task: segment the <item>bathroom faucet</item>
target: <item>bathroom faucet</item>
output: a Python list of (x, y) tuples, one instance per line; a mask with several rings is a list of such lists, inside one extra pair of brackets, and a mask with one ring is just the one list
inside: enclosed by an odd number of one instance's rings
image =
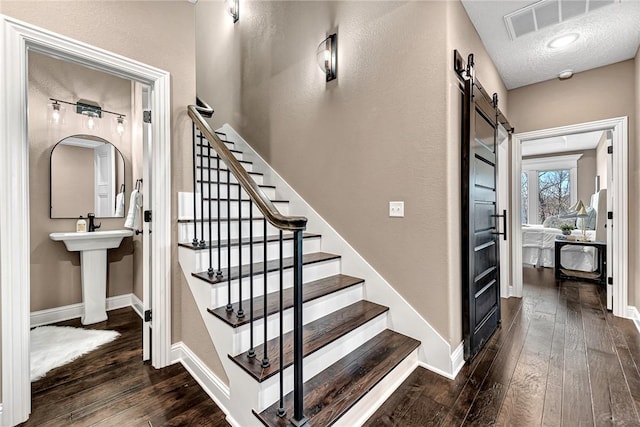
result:
[(93, 213), (88, 213), (87, 216), (89, 220), (88, 229), (89, 232), (93, 232), (97, 229), (101, 227), (101, 223), (97, 225), (95, 225), (95, 214)]

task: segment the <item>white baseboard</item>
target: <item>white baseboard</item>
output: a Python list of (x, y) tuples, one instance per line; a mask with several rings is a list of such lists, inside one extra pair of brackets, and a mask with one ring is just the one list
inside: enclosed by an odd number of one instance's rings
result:
[(196, 381), (226, 415), (227, 421), (233, 425), (239, 425), (233, 422), (229, 411), (226, 407), (225, 402), (228, 402), (230, 398), (230, 388), (221, 380), (192, 352), (187, 345), (182, 342), (178, 342), (173, 344), (171, 348), (171, 364), (180, 362)]
[(429, 364), (421, 361), (418, 362), (418, 366), (422, 367), (433, 372), (445, 377), (446, 378), (451, 380), (455, 380), (455, 378), (464, 365), (465, 364), (464, 357), (464, 344), (463, 342), (450, 354), (451, 364), (451, 372), (447, 372)]
[(640, 333), (640, 311), (634, 306), (627, 306), (626, 315), (626, 317), (632, 320), (637, 328), (639, 333)]
[[(84, 307), (82, 303), (78, 303), (65, 306), (48, 309), (32, 312), (30, 316), (31, 322), (31, 327), (39, 326), (82, 317)], [(110, 297), (106, 299), (106, 310), (109, 311), (135, 305), (132, 300), (133, 294), (119, 295), (121, 296)]]
[(144, 319), (144, 313), (143, 315), (144, 309), (143, 303), (135, 294), (131, 294), (131, 306), (141, 319)]

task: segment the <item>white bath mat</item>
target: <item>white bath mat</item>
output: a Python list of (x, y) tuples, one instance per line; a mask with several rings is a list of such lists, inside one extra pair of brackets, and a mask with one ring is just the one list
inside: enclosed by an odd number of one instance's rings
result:
[(117, 331), (83, 329), (71, 327), (49, 326), (42, 326), (31, 330), (30, 374), (32, 382), (41, 378), (50, 370), (68, 363), (106, 343), (112, 341), (120, 335)]

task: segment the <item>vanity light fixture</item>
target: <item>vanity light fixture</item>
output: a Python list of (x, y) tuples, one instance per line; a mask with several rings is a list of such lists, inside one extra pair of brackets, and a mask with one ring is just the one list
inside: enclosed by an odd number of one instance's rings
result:
[(124, 124), (124, 117), (121, 115), (119, 115), (116, 119), (117, 123), (116, 128), (117, 133), (120, 135), (122, 135), (123, 134), (125, 129)]
[(234, 23), (238, 22), (239, 18), (239, 0), (225, 0), (225, 4), (227, 8), (229, 15), (232, 16), (233, 20)]
[(327, 83), (328, 82), (337, 78), (337, 34), (332, 34), (322, 41), (318, 47), (316, 52), (318, 64), (320, 68), (325, 74)]
[(66, 104), (74, 106), (76, 113), (84, 116), (84, 124), (88, 130), (96, 130), (98, 123), (96, 119), (102, 118), (103, 114), (111, 114), (117, 116), (116, 121), (116, 132), (121, 136), (124, 132), (125, 128), (124, 121), (125, 115), (120, 113), (104, 110), (98, 103), (91, 101), (81, 99), (74, 103), (51, 98), (50, 99), (52, 102), (51, 106), (52, 110), (52, 121), (57, 124), (60, 120), (61, 104)]

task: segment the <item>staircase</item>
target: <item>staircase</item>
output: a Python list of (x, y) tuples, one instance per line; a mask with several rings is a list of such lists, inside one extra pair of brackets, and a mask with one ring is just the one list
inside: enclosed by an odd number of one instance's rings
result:
[[(229, 379), (228, 400), (220, 402), (228, 412), (227, 420), (232, 424), (278, 426), (307, 424), (316, 426), (339, 425), (352, 426), (362, 424), (418, 364), (420, 341), (389, 329), (389, 307), (366, 300), (366, 281), (344, 271), (340, 254), (323, 252), (323, 236), (306, 229), (308, 219), (289, 215), (289, 201), (279, 199), (279, 189), (266, 183), (264, 172), (255, 170), (252, 162), (244, 159), (244, 152), (224, 135), (213, 132), (199, 114), (207, 109), (189, 106), (189, 114), (194, 121), (194, 193), (180, 193), (179, 198), (179, 262)], [(262, 207), (260, 197), (267, 200)]]

